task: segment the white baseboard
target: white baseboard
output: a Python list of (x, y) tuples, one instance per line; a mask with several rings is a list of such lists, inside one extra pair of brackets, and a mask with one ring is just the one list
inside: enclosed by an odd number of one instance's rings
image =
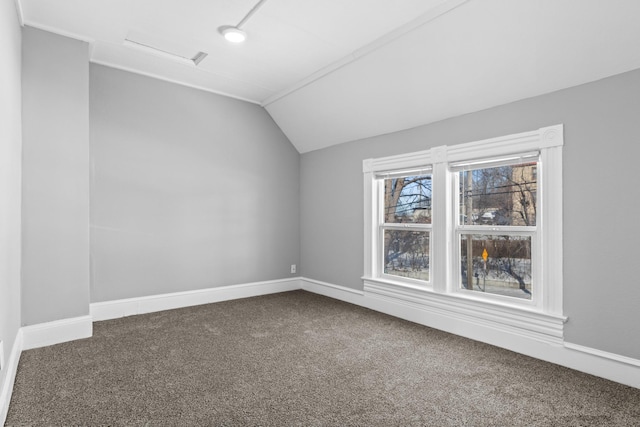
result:
[(474, 321), (416, 304), (408, 304), (386, 297), (367, 292), (306, 278), (292, 278), (215, 288), (96, 303), (90, 304), (91, 315), (24, 327), (20, 329), (16, 337), (8, 360), (0, 378), (0, 425), (5, 422), (21, 351), (92, 336), (92, 321), (96, 321), (184, 307), (301, 289), (371, 309), (420, 324), (493, 345), (637, 388), (640, 388), (640, 360), (619, 355), (571, 343), (540, 340), (532, 336)]
[(349, 288), (302, 277), (300, 280), (301, 285), (301, 289), (314, 293), (357, 305), (363, 305), (364, 293), (365, 292)]
[(609, 359), (624, 365), (629, 365), (634, 366), (640, 368), (640, 360), (620, 355), (613, 353), (603, 351), (592, 348), (571, 343), (565, 341), (564, 345), (566, 348), (581, 352), (590, 354), (605, 359)]
[(300, 280), (296, 278), (252, 283), (193, 291), (159, 295), (115, 301), (96, 303), (90, 305), (90, 315), (27, 326), (20, 328), (18, 332), (10, 354), (9, 359), (0, 372), (0, 425), (4, 425), (7, 416), (21, 352), (27, 350), (61, 343), (69, 341), (91, 337), (93, 329), (92, 325), (93, 321), (104, 320), (121, 317), (228, 300), (257, 296), (301, 289)]
[(88, 338), (92, 336), (92, 317), (88, 315), (73, 318), (26, 326), (21, 328), (23, 340), (23, 350), (27, 350), (56, 344), (79, 339)]
[(502, 327), (498, 323), (478, 322), (474, 319), (467, 319), (454, 312), (435, 310), (431, 307), (417, 303), (408, 304), (403, 300), (352, 289), (306, 278), (300, 278), (302, 289), (344, 301), (440, 330), (493, 345), (613, 381), (640, 389), (640, 360), (566, 342), (556, 337), (556, 332), (550, 331), (551, 338), (540, 339), (540, 334), (531, 334), (513, 331), (515, 329)]
[(584, 372), (637, 388), (640, 388), (640, 360), (576, 344), (565, 342), (564, 345), (565, 351), (563, 355), (567, 363), (558, 363), (565, 366)]
[(23, 349), (23, 339), (22, 330), (18, 330), (7, 362), (0, 374), (0, 425), (4, 425), (7, 416), (12, 393), (18, 366), (20, 355)]
[(284, 279), (197, 290), (164, 294), (94, 303), (90, 304), (90, 312), (94, 321), (99, 321), (113, 319), (128, 316), (155, 312), (230, 300), (264, 295), (301, 289), (299, 278)]

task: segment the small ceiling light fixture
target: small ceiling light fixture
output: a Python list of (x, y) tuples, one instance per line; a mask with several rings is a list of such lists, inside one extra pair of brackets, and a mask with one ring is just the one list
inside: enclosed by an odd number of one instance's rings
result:
[(224, 37), (228, 41), (232, 43), (241, 43), (245, 41), (246, 37), (246, 33), (242, 30), (236, 27), (228, 26), (223, 26), (225, 27), (220, 27), (219, 31)]
[(241, 28), (248, 20), (252, 16), (257, 12), (257, 10), (268, 0), (259, 0), (258, 2), (247, 14), (236, 26), (223, 26), (218, 29), (227, 41), (234, 43), (241, 43), (245, 41), (247, 36), (245, 32)]

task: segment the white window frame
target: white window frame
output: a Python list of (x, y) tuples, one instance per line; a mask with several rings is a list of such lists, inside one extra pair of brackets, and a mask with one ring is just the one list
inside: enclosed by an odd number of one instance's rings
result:
[[(541, 263), (542, 247), (540, 243), (540, 221), (536, 221), (536, 226), (467, 225), (459, 224), (460, 201), (459, 194), (459, 175), (457, 171), (481, 169), (485, 167), (494, 167), (500, 165), (512, 165), (522, 163), (535, 158), (537, 165), (536, 171), (541, 167), (540, 153), (537, 151), (528, 153), (512, 153), (505, 156), (482, 158), (472, 161), (462, 161), (467, 166), (461, 166), (454, 169), (455, 163), (461, 162), (449, 162), (449, 170), (451, 174), (453, 213), (452, 223), (453, 227), (452, 282), (449, 291), (473, 298), (477, 298), (502, 302), (516, 306), (531, 307), (541, 310), (542, 306), (544, 288), (539, 285), (541, 278)], [(460, 242), (461, 236), (468, 235), (499, 235), (526, 236), (531, 239), (532, 287), (532, 299), (522, 299), (490, 293), (481, 293), (461, 287), (461, 265)], [(539, 183), (537, 193), (544, 193), (543, 184)], [(538, 219), (542, 216), (537, 214)], [(540, 200), (537, 200), (539, 206)]]
[(385, 171), (385, 173), (375, 175), (375, 181), (377, 184), (374, 195), (376, 207), (376, 223), (378, 228), (378, 232), (376, 236), (377, 258), (375, 263), (377, 270), (375, 275), (389, 281), (397, 281), (416, 286), (421, 286), (425, 285), (429, 287), (431, 283), (431, 274), (428, 281), (389, 274), (384, 272), (384, 255), (381, 249), (384, 245), (384, 238), (385, 230), (416, 231), (429, 233), (429, 256), (431, 259), (431, 252), (432, 248), (431, 239), (433, 235), (432, 224), (414, 223), (385, 223), (384, 218), (384, 180), (394, 177), (432, 175), (432, 171), (430, 165), (423, 165), (418, 169), (403, 169), (399, 171)]
[[(364, 273), (363, 278), (365, 295), (394, 299), (444, 313), (494, 323), (502, 328), (517, 328), (544, 340), (555, 342), (561, 341), (564, 321), (562, 298), (562, 149), (564, 141), (562, 124), (532, 131), (479, 141), (449, 146), (439, 146), (423, 151), (363, 161), (364, 185)], [(459, 289), (459, 261), (457, 236), (460, 231), (457, 222), (455, 172), (450, 172), (450, 165), (461, 162), (504, 157), (539, 151), (538, 174), (538, 216), (532, 250), (536, 253), (532, 274), (535, 280), (535, 292), (532, 301)], [(408, 281), (382, 274), (379, 223), (380, 199), (379, 176), (386, 172), (421, 168), (432, 167), (432, 228), (430, 234), (430, 283)], [(503, 227), (496, 227), (495, 232), (502, 232)], [(514, 231), (517, 227), (504, 227)]]

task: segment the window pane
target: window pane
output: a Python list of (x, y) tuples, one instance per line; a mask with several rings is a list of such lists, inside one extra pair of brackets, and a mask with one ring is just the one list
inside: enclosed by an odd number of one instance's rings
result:
[(531, 236), (485, 235), (469, 235), (461, 235), (460, 247), (461, 271), (461, 288), (470, 289), (476, 291), (527, 299), (531, 299)]
[(431, 224), (431, 216), (432, 184), (431, 174), (425, 175), (413, 176), (389, 179), (384, 179), (384, 222), (389, 223), (418, 223)]
[(387, 228), (384, 232), (384, 273), (391, 275), (429, 281), (429, 232), (421, 231), (389, 230)]
[(459, 172), (460, 182), (460, 224), (469, 225), (536, 226), (537, 166), (536, 162), (479, 169)]

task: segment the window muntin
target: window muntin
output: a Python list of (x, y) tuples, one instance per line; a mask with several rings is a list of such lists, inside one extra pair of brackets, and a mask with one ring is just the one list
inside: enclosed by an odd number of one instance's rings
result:
[(381, 268), (380, 274), (391, 276), (395, 279), (406, 280), (415, 280), (426, 283), (430, 280), (429, 267), (432, 213), (432, 177), (431, 173), (420, 172), (415, 174), (389, 174), (379, 178), (378, 183), (381, 187), (382, 193), (382, 206), (380, 230)]

